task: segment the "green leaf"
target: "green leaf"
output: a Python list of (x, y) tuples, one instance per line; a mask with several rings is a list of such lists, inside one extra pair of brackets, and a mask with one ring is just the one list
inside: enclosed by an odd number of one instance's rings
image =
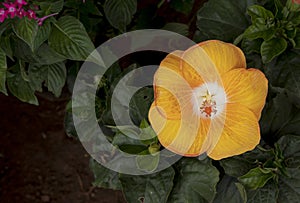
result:
[(256, 189), (257, 190), (248, 190), (247, 193), (248, 200), (247, 203), (277, 203), (278, 192), (278, 188), (276, 184), (272, 181), (269, 181), (264, 187)]
[(118, 127), (112, 126), (106, 126), (112, 128), (113, 131), (117, 131), (112, 141), (112, 144), (117, 146), (123, 151), (127, 153), (134, 154), (140, 154), (141, 152), (148, 151), (148, 146), (143, 143), (139, 138), (140, 138), (139, 134), (141, 133), (138, 128), (133, 128), (133, 126), (116, 126)]
[(146, 146), (140, 145), (123, 145), (119, 146), (120, 150), (126, 153), (135, 155), (138, 154), (144, 154), (146, 151), (148, 154), (148, 150)]
[(12, 94), (22, 101), (25, 102), (36, 105), (38, 105), (38, 101), (34, 93), (35, 90), (31, 88), (30, 84), (22, 78), (21, 74), (19, 69), (20, 69), (19, 65), (17, 65), (12, 68), (16, 70), (12, 77), (7, 78), (7, 84), (9, 89)]
[(5, 31), (11, 28), (11, 23), (10, 25), (11, 21), (8, 19), (5, 20), (5, 21), (0, 24), (0, 35), (1, 37), (4, 32)]
[(287, 7), (289, 11), (293, 11), (297, 12), (300, 11), (300, 5), (297, 1), (293, 0), (287, 0), (286, 7)]
[(291, 135), (288, 135), (281, 137), (279, 141), (278, 142), (279, 145), (281, 150), (283, 151), (283, 156), (287, 165), (287, 167), (293, 168), (297, 168), (300, 167), (300, 148), (299, 150), (300, 142), (300, 136)]
[(171, 167), (164, 170), (154, 174), (143, 176), (120, 175), (120, 179), (122, 186), (123, 192), (127, 201), (131, 203), (138, 203), (142, 202), (147, 203), (156, 202), (165, 203), (172, 189), (173, 185), (173, 180), (175, 172), (172, 167)]
[(94, 5), (96, 4), (92, 1), (86, 1), (83, 3), (79, 4), (79, 9), (80, 7), (79, 11), (85, 16), (88, 16), (90, 14), (98, 16), (103, 16), (103, 15), (99, 10), (97, 6)]
[(144, 87), (136, 92), (133, 96), (130, 101), (129, 108), (130, 106), (130, 115), (135, 124), (140, 124), (143, 119), (148, 117), (148, 112), (153, 100), (153, 88), (148, 87)]
[(36, 20), (27, 18), (23, 18), (19, 20), (13, 25), (13, 29), (17, 36), (21, 39), (28, 44), (31, 50), (34, 51), (34, 46), (35, 38), (37, 34), (38, 29), (38, 25)]
[(186, 36), (189, 34), (189, 29), (188, 25), (181, 23), (168, 23), (161, 29), (166, 30), (178, 33), (179, 34)]
[(122, 32), (126, 32), (126, 26), (129, 25), (132, 19), (134, 14), (136, 13), (137, 7), (137, 0), (106, 0), (104, 5), (104, 9), (105, 15), (110, 24), (114, 27), (118, 29)]
[(291, 22), (296, 26), (300, 25), (300, 12), (296, 12), (298, 13), (294, 13), (294, 17), (292, 18)]
[(297, 64), (293, 67), (286, 67), (287, 77), (287, 79), (285, 83), (284, 87), (291, 92), (299, 97), (300, 97), (300, 79), (299, 81), (300, 75), (300, 64)]
[(47, 77), (45, 81), (45, 84), (49, 91), (53, 92), (56, 97), (58, 97), (61, 95), (62, 89), (65, 84), (66, 78), (66, 69), (65, 64), (61, 62), (62, 63), (52, 64), (47, 66), (47, 68), (45, 68), (47, 71)]
[(283, 135), (287, 134), (291, 134), (300, 135), (300, 110), (295, 107), (290, 102), (286, 94), (282, 93), (283, 94), (279, 94), (268, 103), (264, 109), (260, 123), (262, 133), (266, 138), (274, 140), (279, 139)]
[[(266, 136), (269, 135), (276, 139), (277, 137), (278, 139), (277, 132), (281, 127), (290, 117), (291, 112), (292, 110), (292, 106), (288, 100), (286, 99), (286, 95), (284, 94), (279, 94), (268, 103), (266, 105), (263, 111), (260, 123), (262, 134)], [(286, 108), (281, 108), (284, 106)]]
[(39, 26), (36, 37), (35, 38), (34, 44), (35, 50), (37, 49), (48, 39), (51, 32), (51, 25), (50, 21), (45, 21), (42, 26)]
[(173, 0), (169, 2), (171, 8), (172, 8), (179, 12), (183, 13), (187, 15), (191, 13), (194, 4), (194, 0)]
[(294, 108), (290, 117), (279, 130), (279, 131), (281, 135), (286, 134), (292, 134), (299, 135), (300, 137), (300, 109), (296, 109)]
[(45, 43), (40, 46), (35, 53), (32, 52), (27, 44), (18, 38), (17, 37), (14, 41), (13, 45), (13, 51), (15, 56), (25, 62), (41, 66), (42, 65), (48, 65), (66, 60), (66, 58), (62, 56), (57, 53), (46, 44)]
[(22, 77), (25, 81), (29, 82), (29, 77), (27, 72), (25, 68), (25, 63), (21, 62), (23, 61), (18, 61), (20, 69), (20, 72)]
[(198, 11), (197, 18), (197, 26), (201, 33), (209, 38), (213, 38), (225, 41), (229, 41), (232, 42), (238, 36), (248, 27), (249, 23), (248, 19), (246, 15), (246, 11), (247, 7), (256, 3), (256, 0), (249, 0), (245, 1), (235, 0), (227, 1), (229, 0), (210, 0)]
[[(142, 156), (138, 156), (136, 157), (136, 161), (137, 167), (143, 171), (150, 172), (155, 171), (159, 163), (160, 158), (160, 154), (158, 153), (156, 153), (152, 155)], [(149, 154), (148, 149), (146, 152)]]
[(183, 158), (178, 162), (177, 167), (179, 172), (179, 176), (176, 181), (176, 183), (171, 194), (169, 198), (169, 202), (175, 203), (188, 202), (200, 202), (198, 203), (207, 202), (212, 202), (216, 194), (216, 186), (219, 180), (219, 173), (217, 169), (212, 165), (210, 160), (207, 159), (200, 161), (194, 158)]
[[(263, 41), (262, 39), (248, 40), (250, 39), (244, 39), (242, 42), (242, 51), (243, 49), (244, 53), (248, 54), (253, 53), (259, 53), (260, 55), (260, 50), (261, 44)], [(247, 56), (246, 58), (248, 59)]]
[(286, 177), (282, 176), (279, 180), (279, 184), (278, 182), (279, 188), (279, 193), (278, 202), (283, 203), (285, 202), (294, 203), (300, 202), (300, 172), (299, 168), (288, 168), (287, 170), (290, 177)]
[(149, 145), (153, 143), (157, 143), (157, 135), (150, 125), (146, 120), (147, 119), (143, 119), (140, 125), (141, 133), (139, 135), (140, 138), (144, 144)]
[[(146, 147), (139, 139), (139, 133), (141, 132), (136, 132), (136, 129), (131, 126), (117, 126), (116, 130), (117, 129), (118, 129), (117, 133), (116, 133), (112, 142), (113, 145), (121, 146), (124, 145), (142, 145), (145, 147)], [(110, 127), (109, 125), (108, 127)]]
[(13, 61), (13, 53), (11, 44), (10, 35), (6, 36), (2, 36), (0, 39), (1, 42), (0, 47), (9, 58)]
[(94, 175), (94, 179), (93, 185), (98, 187), (112, 189), (116, 190), (120, 190), (121, 188), (121, 184), (119, 179), (119, 175), (118, 173), (107, 168), (98, 163), (94, 160), (91, 157), (90, 163), (90, 167)]
[(258, 18), (262, 18), (266, 20), (272, 18), (274, 18), (274, 16), (272, 12), (268, 10), (261, 6), (257, 5), (253, 5), (249, 7), (248, 6), (247, 12), (249, 16), (250, 14), (252, 21), (254, 21)]
[(98, 2), (91, 1), (87, 1), (83, 2), (84, 1), (71, 0), (73, 1), (65, 1), (64, 6), (64, 7), (69, 8), (71, 8), (73, 10), (78, 10), (82, 15), (87, 16), (90, 14), (99, 16), (103, 16), (103, 14), (99, 10), (97, 6), (95, 6), (95, 3), (97, 4)]
[(248, 188), (253, 189), (261, 188), (262, 187), (271, 179), (275, 177), (275, 175), (271, 169), (266, 168), (264, 169), (258, 167), (253, 169), (252, 169), (246, 174), (238, 178), (241, 183)]
[(50, 65), (52, 64), (61, 62), (66, 60), (66, 58), (56, 52), (50, 47), (46, 44), (45, 43), (40, 46), (40, 47), (33, 56), (34, 58), (34, 60), (32, 61), (28, 61), (31, 62), (32, 64), (43, 65)]
[(245, 203), (247, 202), (247, 198), (245, 188), (239, 183), (238, 183), (236, 179), (229, 176), (225, 175), (217, 187), (217, 194), (213, 202), (214, 203), (226, 202), (235, 203)]
[(237, 188), (243, 202), (247, 202), (247, 195), (245, 187), (241, 184), (237, 182), (236, 181), (235, 185)]
[(228, 158), (220, 160), (221, 165), (224, 169), (226, 174), (230, 176), (238, 178), (239, 177), (246, 174), (249, 170), (257, 166), (257, 163), (262, 162), (272, 157), (271, 151), (262, 151), (260, 148), (262, 147), (256, 147), (254, 150), (250, 151), (238, 156), (235, 156)]
[(0, 47), (0, 91), (6, 95), (9, 95), (7, 94), (6, 83), (6, 78), (7, 66), (6, 55), (2, 49)]
[(245, 53), (247, 61), (247, 67), (255, 67), (259, 69), (260, 69), (264, 66), (261, 58), (261, 54), (259, 53), (260, 54), (255, 53), (247, 54)]
[(244, 33), (244, 38), (250, 39), (252, 40), (260, 38), (263, 38), (264, 40), (268, 40), (272, 39), (275, 35), (276, 31), (274, 26), (268, 26), (263, 22), (260, 21), (265, 21), (261, 18), (260, 18), (256, 20), (258, 21), (257, 22), (247, 28)]
[(241, 156), (234, 156), (234, 157), (223, 159), (220, 162), (221, 165), (224, 169), (226, 174), (235, 177), (239, 177), (247, 173), (250, 169), (254, 167), (255, 165), (254, 163), (248, 160)]
[(62, 89), (65, 84), (66, 78), (66, 68), (64, 63), (60, 62), (60, 63), (53, 64), (39, 67), (40, 66), (30, 66), (29, 69), (29, 75), (31, 82), (32, 87), (38, 91), (42, 91), (42, 84), (45, 80), (45, 85), (51, 93), (52, 92), (57, 97), (59, 97), (61, 93)]
[(294, 52), (295, 51), (290, 51), (281, 55), (275, 60), (268, 64), (264, 67), (264, 71), (269, 81), (272, 85), (273, 86), (277, 87), (281, 87), (283, 88), (287, 79), (286, 76), (288, 72), (294, 68), (300, 61), (299, 59), (300, 53)]
[(59, 1), (53, 0), (49, 0), (51, 1), (45, 1), (36, 3), (40, 6), (40, 7), (45, 13), (45, 15), (48, 15), (54, 13), (59, 13), (63, 8), (64, 4), (64, 0), (57, 0)]
[(284, 52), (286, 50), (287, 46), (287, 41), (283, 38), (273, 38), (273, 39), (266, 41), (263, 42), (261, 46), (261, 51), (262, 59), (264, 63), (268, 63), (272, 60), (277, 56)]
[(284, 6), (282, 0), (274, 0), (274, 2), (276, 9), (275, 14), (276, 18), (282, 19), (283, 15), (282, 17), (282, 12), (284, 8)]
[(273, 87), (278, 87), (282, 88), (286, 91), (287, 91), (290, 100), (297, 105), (300, 106), (300, 93), (299, 95), (300, 89), (299, 77), (300, 67), (300, 53), (289, 51), (280, 56), (275, 60), (271, 63), (266, 65), (265, 68), (265, 73), (266, 75)]
[(89, 37), (82, 23), (75, 18), (71, 16), (65, 16), (60, 18), (57, 23), (54, 23), (54, 25), (48, 41), (49, 41), (49, 46), (55, 51), (61, 55), (71, 60), (75, 60), (82, 61), (86, 60), (89, 55), (94, 51), (94, 46)]

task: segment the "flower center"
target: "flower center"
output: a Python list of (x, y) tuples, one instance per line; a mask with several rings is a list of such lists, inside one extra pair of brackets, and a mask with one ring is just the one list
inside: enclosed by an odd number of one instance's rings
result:
[(8, 11), (9, 9), (9, 12), (15, 12), (17, 10), (13, 7), (9, 7)]
[(216, 101), (213, 99), (214, 95), (211, 95), (208, 91), (208, 89), (206, 93), (206, 94), (202, 96), (203, 100), (202, 103), (200, 107), (201, 114), (204, 114), (205, 117), (211, 117), (211, 116), (216, 114), (217, 112), (217, 110)]
[(193, 109), (196, 114), (203, 118), (213, 118), (218, 115), (222, 112), (226, 103), (226, 94), (223, 88), (216, 83), (206, 83), (194, 89), (194, 96), (195, 101), (193, 101), (194, 106)]

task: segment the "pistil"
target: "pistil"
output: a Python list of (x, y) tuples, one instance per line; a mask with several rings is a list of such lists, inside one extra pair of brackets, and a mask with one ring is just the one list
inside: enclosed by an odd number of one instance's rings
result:
[(216, 102), (213, 98), (215, 95), (210, 94), (208, 90), (205, 95), (202, 96), (203, 100), (203, 101), (200, 107), (201, 114), (204, 114), (205, 116), (205, 117), (209, 118), (213, 115), (211, 114), (215, 115), (217, 112)]

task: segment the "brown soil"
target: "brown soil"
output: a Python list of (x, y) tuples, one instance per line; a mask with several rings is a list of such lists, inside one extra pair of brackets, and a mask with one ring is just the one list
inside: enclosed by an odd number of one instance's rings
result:
[(65, 203), (110, 203), (125, 202), (122, 193), (119, 191), (108, 190), (92, 187), (93, 175), (89, 168), (89, 156), (84, 149), (79, 141), (72, 138), (67, 137), (64, 131), (63, 122), (64, 117), (66, 100), (61, 100), (49, 101), (39, 97), (40, 106), (35, 106), (21, 102), (17, 99), (13, 97), (7, 97), (0, 93), (0, 203), (38, 203), (42, 202)]

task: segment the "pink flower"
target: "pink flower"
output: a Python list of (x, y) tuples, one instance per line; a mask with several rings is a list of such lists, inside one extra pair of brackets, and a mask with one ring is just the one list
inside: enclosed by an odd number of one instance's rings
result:
[(15, 1), (15, 5), (17, 5), (20, 9), (23, 5), (27, 5), (27, 2), (24, 0), (17, 0)]
[(27, 15), (29, 19), (36, 19), (37, 17), (36, 18), (36, 13), (34, 11), (30, 10), (28, 10), (28, 14)]
[(0, 21), (1, 23), (7, 18), (7, 14), (5, 10), (4, 9), (0, 9)]
[(11, 16), (9, 17), (14, 18), (16, 16), (17, 12), (17, 10), (14, 4), (10, 3), (3, 3), (3, 4), (7, 9), (7, 13)]
[(41, 26), (46, 19), (52, 16), (54, 16), (58, 14), (58, 13), (51, 14), (40, 18), (37, 17), (36, 14), (35, 10), (39, 10), (39, 7), (36, 5), (30, 5), (30, 6), (23, 9), (23, 6), (29, 4), (25, 1), (27, 0), (14, 0), (14, 3), (12, 3), (12, 0), (5, 0), (5, 2), (0, 3), (0, 5), (4, 6), (6, 8), (0, 8), (0, 22), (4, 22), (3, 21), (10, 16), (10, 18), (14, 18), (16, 16), (20, 18), (26, 17), (29, 19), (34, 19), (39, 23), (37, 24)]
[(55, 14), (52, 14), (45, 16), (41, 18), (37, 18), (38, 25), (41, 26), (42, 26), (44, 21), (48, 18), (59, 14), (57, 13), (53, 13)]
[(22, 8), (18, 10), (16, 14), (19, 18), (22, 18), (26, 16), (27, 15), (26, 11)]

